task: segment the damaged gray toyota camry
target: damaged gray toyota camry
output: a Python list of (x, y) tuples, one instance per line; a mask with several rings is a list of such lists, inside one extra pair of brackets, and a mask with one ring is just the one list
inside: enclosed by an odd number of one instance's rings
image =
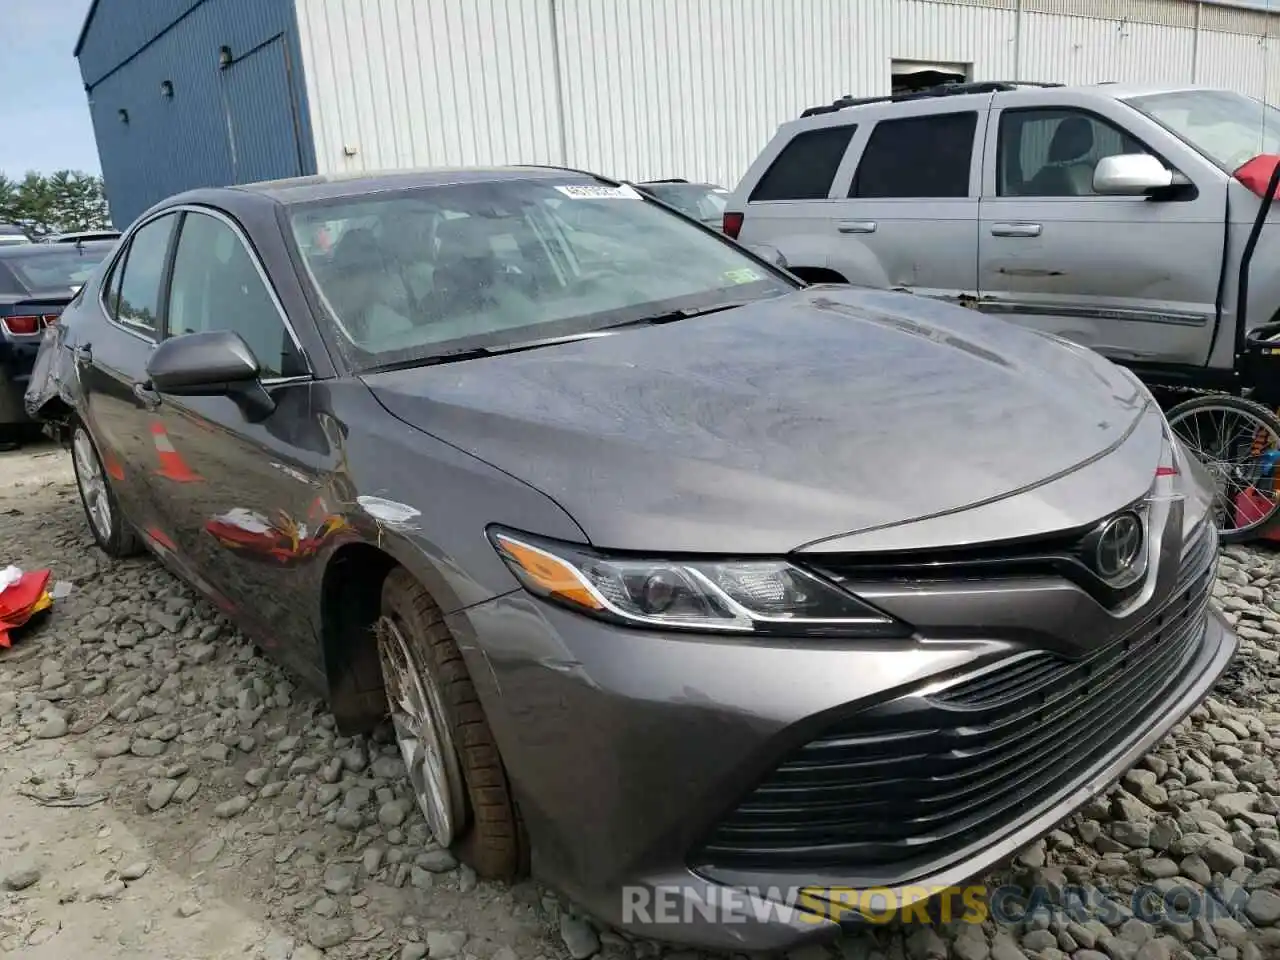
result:
[(512, 878), (530, 870), (604, 920), (650, 937), (712, 947), (771, 950), (833, 937), (872, 902), (848, 892), (876, 890), (897, 906), (979, 875), (1050, 829), (1118, 778), (1206, 696), (1238, 644), (1209, 601), (1217, 552), (1204, 473), (1172, 436), (1152, 395), (1129, 373), (1087, 350), (970, 311), (905, 294), (804, 284), (726, 238), (616, 182), (557, 168), (505, 168), (300, 179), (181, 194), (144, 213), (46, 336), (27, 398), (29, 411), (66, 429), (88, 522), (100, 547), (115, 557), (144, 547), (206, 594), (259, 644), (325, 693), (343, 732), (369, 731), (389, 715), (420, 807), (436, 837), (489, 878)]

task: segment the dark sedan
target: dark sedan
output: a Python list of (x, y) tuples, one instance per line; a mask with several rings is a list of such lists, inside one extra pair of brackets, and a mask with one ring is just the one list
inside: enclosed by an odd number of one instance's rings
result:
[(115, 245), (108, 243), (83, 243), (76, 247), (53, 248), (40, 244), (0, 245), (0, 446), (12, 446), (22, 430), (31, 423), (23, 408), (23, 399), (44, 330), (57, 319), (62, 310)]
[(1090, 351), (967, 310), (908, 295), (801, 283), (628, 186), (561, 169), (510, 168), (304, 179), (181, 194), (142, 215), (46, 340), (27, 406), (67, 426), (79, 488), (94, 538), (113, 557), (146, 546), (327, 696), (342, 732), (369, 730), (390, 713), (414, 794), (436, 838), (489, 878), (534, 871), (604, 919), (659, 938), (751, 952), (835, 937), (851, 910), (885, 911), (848, 893), (876, 888), (901, 905), (980, 873), (1046, 832), (1134, 764), (1204, 698), (1237, 649), (1233, 633), (1208, 603), (1217, 555), (1208, 484), (1138, 380)]

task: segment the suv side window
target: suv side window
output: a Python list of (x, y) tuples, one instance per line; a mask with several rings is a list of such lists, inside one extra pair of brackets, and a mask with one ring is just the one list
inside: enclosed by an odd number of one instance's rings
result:
[(827, 198), (836, 173), (856, 129), (856, 124), (813, 129), (799, 133), (788, 143), (762, 176), (748, 198), (748, 202), (783, 200), (811, 200)]
[(218, 330), (239, 333), (258, 361), (263, 379), (304, 375), (309, 372), (251, 255), (235, 230), (215, 216), (189, 212), (184, 220), (178, 242), (171, 281), (167, 327), (169, 336)]
[(1147, 148), (1115, 126), (1095, 115), (1070, 108), (1005, 110), (1000, 116), (997, 176), (997, 195), (1019, 197), (1070, 197), (1095, 196), (1092, 187), (1094, 169), (1102, 158), (1119, 154), (1148, 153)]
[(158, 335), (161, 286), (172, 232), (176, 219), (174, 214), (166, 214), (144, 225), (133, 235), (128, 249), (119, 262), (113, 275), (107, 301), (110, 313), (117, 322), (152, 337)]
[(873, 130), (858, 165), (848, 196), (858, 198), (966, 198), (970, 192), (970, 178), (977, 119), (976, 111), (969, 111), (880, 121)]

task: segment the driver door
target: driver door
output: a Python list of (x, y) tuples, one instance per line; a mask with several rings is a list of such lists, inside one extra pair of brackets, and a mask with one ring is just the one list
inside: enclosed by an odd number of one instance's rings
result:
[[(990, 114), (979, 217), (979, 308), (1019, 324), (1065, 336), (1120, 362), (1199, 365), (1206, 364), (1212, 342), (1219, 275), (1225, 190), (1220, 178), (1206, 177), (1163, 142), (1157, 148), (1125, 125), (1132, 111), (1113, 101), (1045, 106), (1043, 90), (1033, 95), (1002, 94)], [(1152, 153), (1168, 168), (1192, 178), (1195, 188), (1174, 199), (1158, 200), (1143, 196), (1101, 196), (1092, 192), (1092, 172), (1102, 157), (1130, 153)]]
[(233, 614), (257, 622), (264, 643), (305, 673), (314, 669), (315, 624), (295, 601), (310, 576), (330, 517), (341, 508), (321, 497), (320, 479), (337, 461), (313, 399), (311, 372), (261, 264), (233, 221), (212, 211), (187, 211), (179, 228), (168, 293), (166, 338), (191, 333), (228, 330), (238, 333), (252, 350), (276, 409), (264, 418), (251, 418), (230, 396), (158, 396), (155, 413), (166, 442), (179, 456), (157, 480), (159, 503), (182, 559), (234, 606)]

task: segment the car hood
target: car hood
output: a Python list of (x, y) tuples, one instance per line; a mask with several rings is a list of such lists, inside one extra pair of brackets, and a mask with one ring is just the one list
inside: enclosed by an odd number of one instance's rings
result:
[[(833, 287), (815, 287), (725, 312), (517, 353), (365, 376), (366, 385), (392, 415), (519, 478), (558, 501), (596, 546), (618, 549), (731, 553), (783, 553), (821, 539), (950, 512), (1023, 492), (1071, 472), (1120, 445), (1150, 403), (1149, 395), (1119, 368), (1088, 351), (965, 309), (904, 294)], [(466, 491), (421, 491), (420, 496), (458, 496), (465, 505)], [(1154, 463), (1135, 464), (1149, 485)], [(1018, 535), (1002, 529), (992, 539)]]

